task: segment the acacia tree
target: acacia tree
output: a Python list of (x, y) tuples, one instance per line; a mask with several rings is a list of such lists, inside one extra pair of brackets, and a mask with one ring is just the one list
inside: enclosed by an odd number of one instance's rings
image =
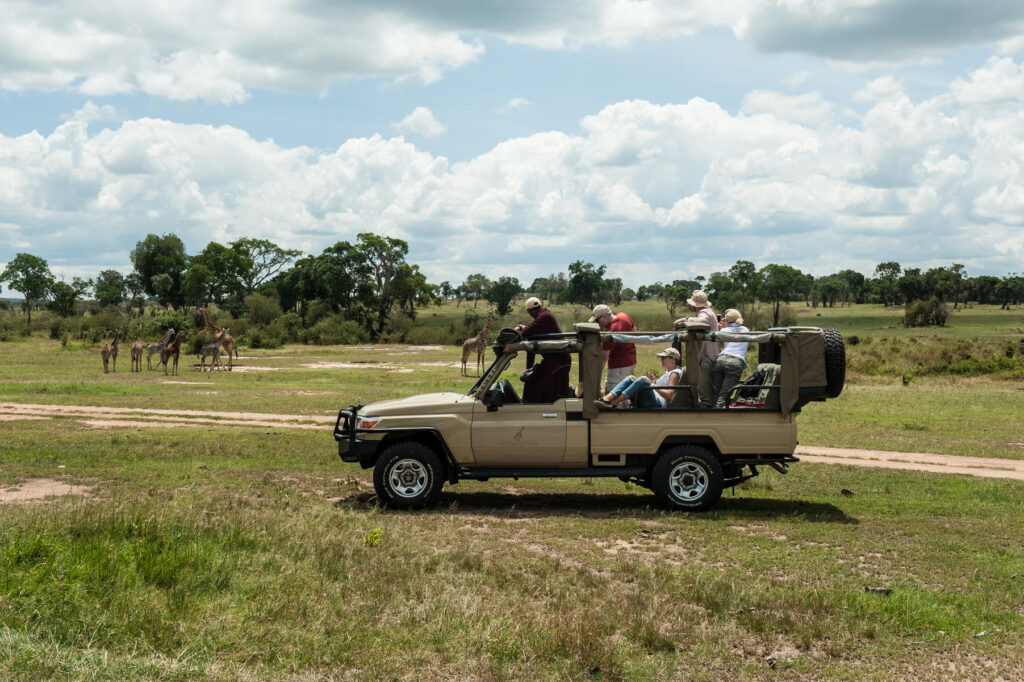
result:
[(284, 249), (269, 240), (249, 238), (240, 238), (230, 243), (229, 247), (249, 262), (249, 266), (241, 275), (242, 284), (247, 294), (251, 293), (263, 283), (272, 279), (276, 276), (290, 263), (303, 254), (300, 250)]
[(758, 273), (760, 278), (759, 297), (762, 301), (769, 303), (773, 306), (773, 326), (778, 326), (782, 302), (789, 301), (800, 292), (800, 287), (805, 280), (802, 272), (792, 266), (775, 264), (770, 264), (763, 267)]
[(462, 290), (468, 297), (472, 297), (474, 301), (474, 310), (478, 302), (489, 288), (492, 283), (485, 275), (478, 273), (468, 275), (462, 286)]
[(511, 312), (511, 302), (518, 296), (525, 292), (517, 277), (502, 276), (488, 288), (486, 296), (488, 301), (495, 304), (496, 308), (496, 312), (499, 317), (503, 317)]
[(140, 276), (144, 291), (149, 295), (158, 297), (165, 304), (178, 305), (181, 301), (181, 286), (187, 264), (187, 259), (183, 242), (174, 233), (161, 236), (150, 234), (143, 240), (138, 242), (130, 254), (135, 270)]
[(51, 300), (48, 307), (61, 317), (71, 317), (75, 315), (75, 303), (80, 297), (79, 290), (63, 281), (57, 281), (52, 284), (50, 291)]
[(49, 294), (54, 283), (54, 279), (49, 270), (45, 259), (26, 253), (18, 253), (7, 265), (4, 271), (0, 275), (0, 282), (7, 282), (10, 287), (22, 293), (25, 299), (28, 316), (27, 325), (31, 325), (31, 312), (33, 305), (46, 298)]

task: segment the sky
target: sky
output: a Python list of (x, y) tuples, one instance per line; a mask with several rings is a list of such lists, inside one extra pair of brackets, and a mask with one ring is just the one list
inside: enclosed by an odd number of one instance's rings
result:
[(430, 281), (459, 283), (470, 273), (517, 276), (525, 284), (582, 260), (604, 265), (629, 286), (706, 275), (738, 261), (787, 263), (819, 276), (850, 267), (870, 275), (882, 260), (926, 268), (964, 262), (970, 275), (1024, 271), (1024, 4), (1017, 0), (970, 2), (946, 0), (502, 0), (323, 0), (253, 1), (0, 0), (0, 267), (20, 251), (44, 257), (58, 278), (92, 277), (103, 268), (131, 271), (129, 252), (147, 234), (176, 233), (193, 254), (210, 242), (257, 236), (310, 254), (366, 231), (403, 238)]

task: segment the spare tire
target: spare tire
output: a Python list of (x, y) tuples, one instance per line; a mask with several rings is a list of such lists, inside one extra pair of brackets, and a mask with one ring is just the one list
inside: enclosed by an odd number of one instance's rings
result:
[(846, 365), (845, 345), (840, 331), (833, 328), (823, 328), (825, 343), (825, 364), (827, 385), (826, 394), (828, 398), (837, 398), (841, 393), (845, 383)]

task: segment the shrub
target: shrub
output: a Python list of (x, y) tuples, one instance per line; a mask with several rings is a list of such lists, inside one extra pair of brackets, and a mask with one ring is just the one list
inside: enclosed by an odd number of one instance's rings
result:
[(276, 298), (259, 294), (252, 294), (246, 297), (245, 301), (250, 322), (255, 325), (267, 325), (273, 322), (280, 317), (282, 312)]
[(909, 302), (905, 308), (904, 325), (908, 327), (944, 326), (949, 316), (947, 305), (935, 297), (925, 301), (920, 300)]
[(403, 313), (392, 314), (385, 327), (385, 330), (380, 339), (382, 343), (405, 343), (408, 336), (415, 326), (415, 321)]
[[(763, 331), (775, 326), (774, 322), (773, 307), (768, 304), (758, 303), (748, 305), (740, 311), (746, 327), (753, 331)], [(778, 326), (783, 327), (795, 326), (797, 322), (796, 310), (791, 306), (785, 305), (780, 308)]]
[(245, 339), (246, 344), (252, 348), (272, 349), (279, 348), (283, 345), (283, 339), (284, 331), (282, 326), (279, 322), (270, 325), (262, 326), (255, 325), (248, 330)]
[(291, 311), (281, 316), (278, 321), (283, 330), (282, 340), (286, 342), (295, 342), (303, 339), (304, 324), (301, 316), (295, 312)]
[(332, 316), (323, 319), (307, 331), (306, 342), (318, 345), (332, 345), (365, 343), (370, 339), (364, 328), (357, 323), (350, 320), (345, 320), (340, 316)]

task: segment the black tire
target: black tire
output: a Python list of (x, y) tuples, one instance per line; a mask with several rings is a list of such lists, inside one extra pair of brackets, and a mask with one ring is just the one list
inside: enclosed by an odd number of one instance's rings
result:
[(846, 362), (845, 345), (840, 331), (833, 328), (824, 328), (825, 344), (825, 354), (826, 376), (827, 383), (826, 394), (828, 398), (837, 398), (841, 393), (845, 384)]
[(418, 442), (409, 441), (394, 444), (384, 450), (378, 459), (374, 468), (374, 487), (381, 502), (389, 507), (399, 509), (416, 509), (432, 505), (437, 501), (445, 480), (444, 468), (441, 460), (434, 450), (428, 446)]
[(670, 509), (694, 511), (705, 511), (717, 502), (721, 495), (724, 484), (724, 479), (722, 467), (716, 456), (703, 447), (692, 445), (681, 445), (673, 447), (662, 454), (653, 467), (651, 479), (651, 486), (657, 498)]

